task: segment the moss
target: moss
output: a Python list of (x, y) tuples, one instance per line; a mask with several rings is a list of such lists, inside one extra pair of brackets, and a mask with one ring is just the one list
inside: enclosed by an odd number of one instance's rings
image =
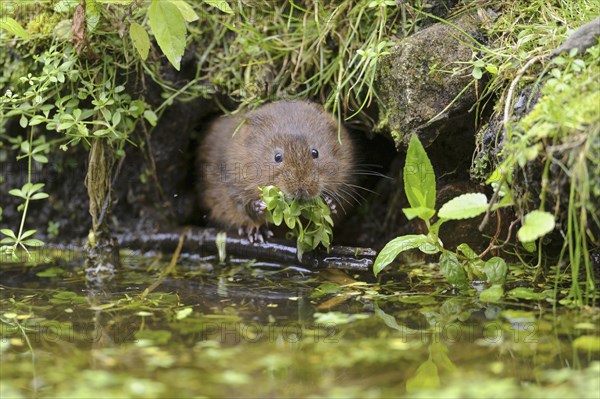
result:
[(49, 35), (53, 31), (55, 27), (61, 19), (59, 15), (47, 12), (43, 12), (39, 14), (34, 16), (29, 22), (26, 29), (30, 35)]
[(378, 86), (379, 94), (388, 109), (382, 113), (389, 122), (389, 127), (397, 147), (403, 147), (411, 133), (418, 132), (425, 146), (431, 144), (440, 133), (438, 127), (441, 122), (453, 116), (468, 112), (469, 107), (475, 100), (475, 93), (473, 89), (463, 92), (464, 87), (469, 85), (471, 77), (457, 69), (460, 64), (468, 62), (472, 56), (472, 50), (467, 43), (470, 37), (478, 35), (479, 18), (474, 14), (466, 14), (454, 19), (449, 23), (439, 23), (429, 27), (405, 39), (399, 40), (391, 50), (391, 55), (385, 59), (379, 73)]

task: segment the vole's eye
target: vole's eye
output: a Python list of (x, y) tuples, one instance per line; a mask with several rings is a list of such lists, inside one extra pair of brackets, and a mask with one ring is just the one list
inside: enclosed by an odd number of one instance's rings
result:
[(281, 163), (283, 160), (283, 153), (279, 151), (277, 151), (276, 153), (275, 151), (274, 159), (276, 163)]
[(319, 154), (318, 150), (314, 149), (311, 150), (311, 155), (313, 159), (317, 159), (319, 155)]

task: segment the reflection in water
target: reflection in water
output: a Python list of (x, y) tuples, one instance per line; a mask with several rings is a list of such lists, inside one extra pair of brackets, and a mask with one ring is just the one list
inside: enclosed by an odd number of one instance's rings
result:
[(92, 291), (84, 284), (84, 273), (75, 264), (3, 265), (1, 291), (1, 397), (190, 397), (194, 396), (301, 397), (367, 397), (414, 396), (497, 397), (557, 396), (598, 397), (599, 352), (597, 348), (598, 314), (596, 309), (576, 313), (564, 309), (556, 315), (543, 303), (531, 302), (490, 305), (445, 293), (443, 283), (434, 279), (428, 286), (412, 283), (402, 275), (383, 284), (367, 283), (372, 276), (342, 276), (240, 260), (227, 266), (209, 265), (196, 260), (179, 263), (176, 273), (145, 297), (140, 295), (159, 273), (155, 259), (141, 257), (124, 262), (126, 268), (118, 273), (110, 288)]

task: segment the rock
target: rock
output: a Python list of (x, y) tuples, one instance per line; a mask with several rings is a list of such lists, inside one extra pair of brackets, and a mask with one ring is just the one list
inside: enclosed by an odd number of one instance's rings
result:
[(573, 49), (577, 49), (579, 54), (582, 54), (588, 48), (596, 44), (600, 35), (600, 17), (599, 17), (583, 25), (572, 33), (563, 44), (553, 51), (552, 55), (557, 55), (564, 52), (568, 52)]
[(391, 50), (392, 54), (381, 61), (381, 66), (377, 82), (378, 90), (382, 102), (389, 105), (380, 117), (381, 122), (387, 125), (398, 149), (406, 146), (412, 132), (417, 133), (424, 146), (428, 146), (441, 134), (452, 134), (453, 121), (468, 114), (476, 99), (474, 85), (459, 95), (473, 79), (468, 69), (450, 73), (453, 68), (460, 69), (459, 63), (470, 62), (473, 50), (467, 44), (474, 39), (481, 41), (483, 36), (480, 27), (482, 20), (477, 14), (466, 14), (450, 22), (470, 36), (467, 36), (446, 23), (437, 23), (398, 42)]

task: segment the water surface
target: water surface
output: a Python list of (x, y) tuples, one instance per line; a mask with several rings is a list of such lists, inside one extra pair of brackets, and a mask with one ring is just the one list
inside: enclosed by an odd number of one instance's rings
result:
[(303, 268), (235, 259), (227, 264), (217, 264), (214, 259), (183, 255), (175, 273), (145, 296), (142, 292), (155, 281), (170, 259), (156, 254), (141, 255), (123, 251), (123, 267), (111, 282), (102, 286), (86, 284), (82, 258), (77, 253), (35, 254), (32, 263), (1, 264), (0, 315), (2, 328), (0, 397), (80, 398), (89, 397), (177, 398), (190, 397), (324, 397), (365, 398), (396, 397), (600, 397), (599, 309), (570, 310), (559, 306), (555, 311), (550, 301), (507, 301), (497, 304), (482, 304), (474, 297), (462, 296), (452, 290), (437, 273), (438, 265), (404, 266), (399, 272), (383, 274), (378, 282), (370, 273), (363, 275), (313, 271)]

